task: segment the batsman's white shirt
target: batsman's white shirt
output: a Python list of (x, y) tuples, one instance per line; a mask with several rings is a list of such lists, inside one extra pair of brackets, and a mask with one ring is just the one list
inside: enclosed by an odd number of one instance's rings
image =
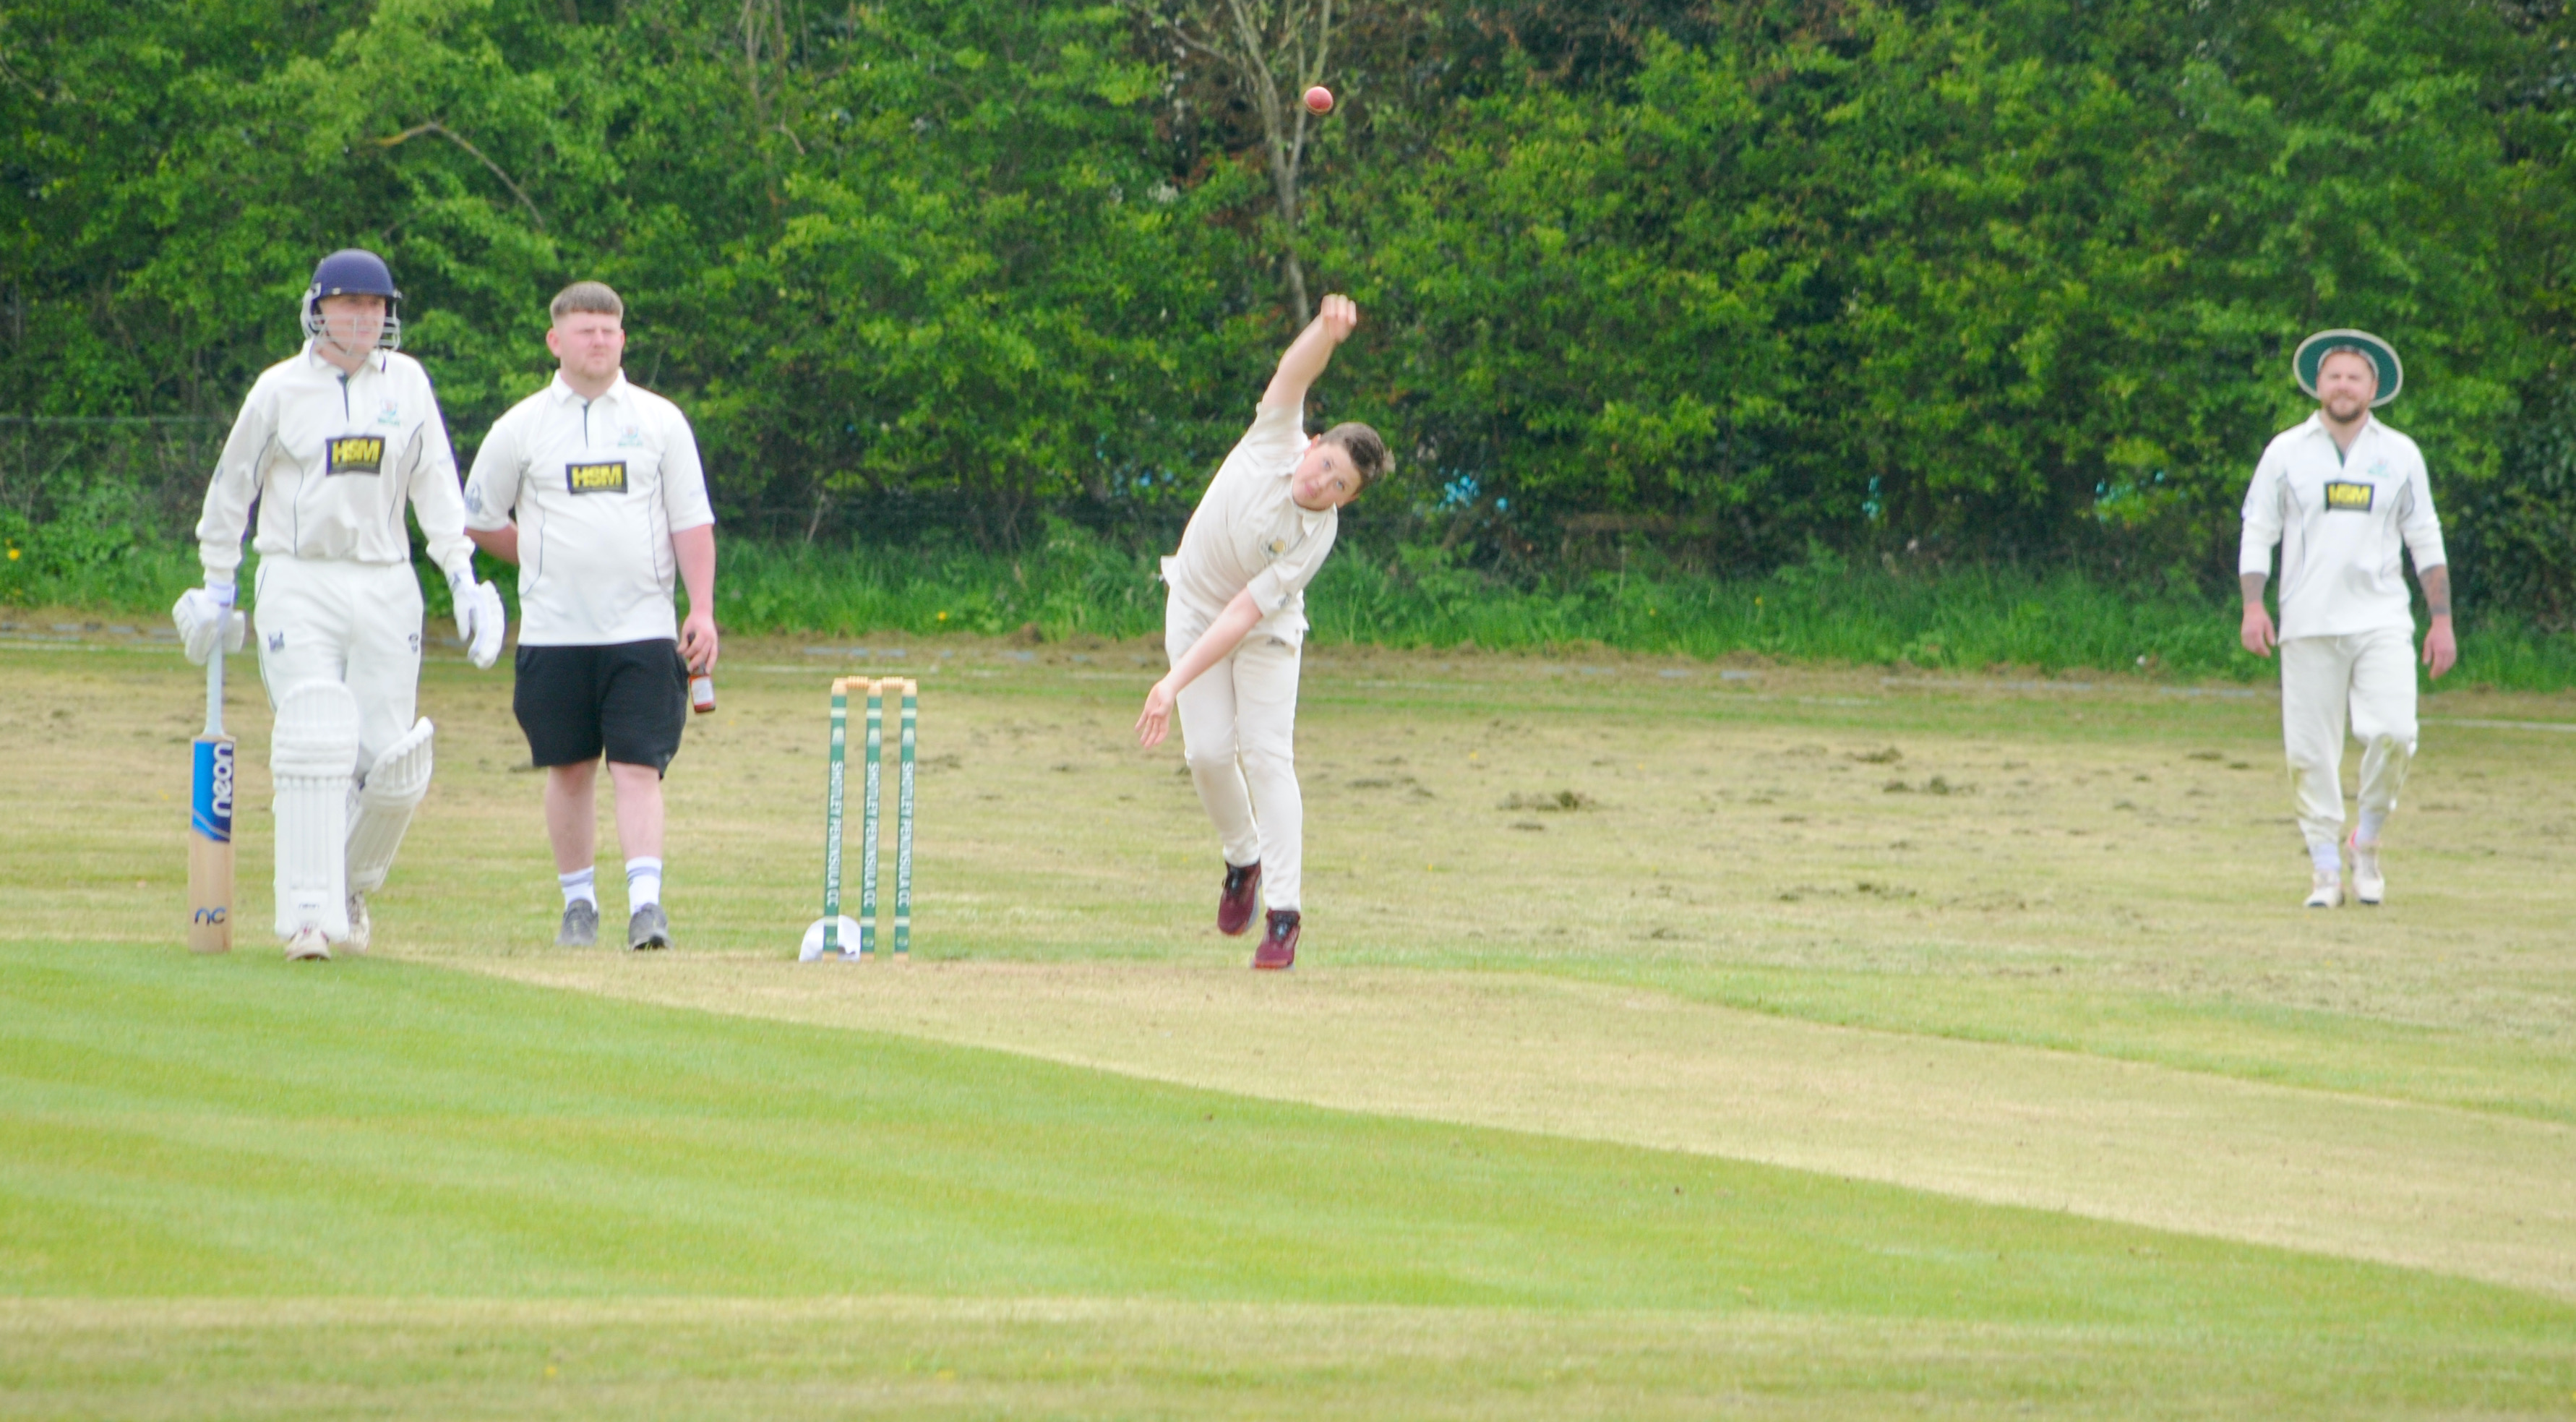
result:
[(2372, 418), (2365, 421), (2348, 451), (2339, 451), (2320, 414), (2274, 437), (2259, 462), (2244, 502), (2239, 572), (2269, 574), (2272, 546), (2281, 545), (2279, 636), (2283, 639), (2348, 635), (2387, 629), (2415, 629), (2400, 554), (2410, 550), (2419, 573), (2447, 561), (2423, 459), (2413, 440)]
[(484, 531), (519, 525), (521, 645), (592, 646), (677, 637), (673, 592), (677, 569), (671, 534), (714, 523), (699, 453), (687, 418), (672, 402), (628, 383), (622, 373), (598, 399), (585, 401), (558, 377), (496, 421), (477, 454), (464, 496), (470, 526)]
[(1210, 620), (1248, 587), (1264, 615), (1250, 636), (1274, 638), (1293, 648), (1300, 645), (1307, 626), (1302, 593), (1331, 549), (1337, 532), (1338, 510), (1310, 511), (1292, 500), (1293, 471), (1306, 446), (1298, 407), (1264, 405), (1212, 480), (1186, 528), (1178, 554), (1161, 561), (1164, 580), (1184, 604)]
[(410, 563), (411, 549), (403, 511), (408, 500), (416, 513), (434, 563), (451, 574), (471, 567), (455, 461), (429, 379), (417, 361), (395, 352), (375, 352), (352, 374), (316, 356), (309, 341), (303, 351), (263, 372), (242, 405), (209, 485), (197, 530), (203, 566), (210, 575), (229, 578), (241, 564), (241, 536), (255, 500), (259, 510), (254, 545), (262, 555), (389, 565)]

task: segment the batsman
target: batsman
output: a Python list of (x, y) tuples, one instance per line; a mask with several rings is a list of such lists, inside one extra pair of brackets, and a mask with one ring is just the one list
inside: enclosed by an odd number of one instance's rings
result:
[(201, 663), (240, 632), (233, 610), (244, 533), (257, 509), (253, 545), (260, 555), (253, 607), (262, 678), (275, 711), (270, 760), (275, 797), (276, 928), (290, 960), (328, 960), (335, 945), (364, 952), (372, 935), (366, 895), (383, 884), (407, 826), (431, 781), (433, 724), (414, 715), (425, 613), (404, 515), (407, 503), (451, 589), (459, 632), (476, 667), (490, 667), (502, 647), (504, 612), (497, 590), (474, 579), (459, 476), (431, 383), (418, 362), (398, 352), (400, 294), (380, 256), (353, 248), (322, 258), (301, 301), (302, 350), (261, 374), (244, 401), (213, 473), (197, 528), (205, 583), (180, 597), (172, 612), (190, 661)]

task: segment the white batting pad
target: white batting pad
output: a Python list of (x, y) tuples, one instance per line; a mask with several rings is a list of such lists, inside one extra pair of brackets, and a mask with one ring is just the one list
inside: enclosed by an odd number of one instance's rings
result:
[(300, 927), (318, 926), (329, 941), (344, 942), (348, 934), (345, 859), (350, 784), (359, 748), (359, 712), (351, 692), (338, 682), (316, 680), (299, 683), (279, 699), (272, 734), (271, 759), (276, 827), (276, 928), (281, 938), (291, 938)]
[(422, 717), (411, 730), (378, 758), (352, 798), (353, 810), (348, 831), (346, 862), (349, 889), (367, 893), (381, 887), (416, 807), (424, 796), (431, 780), (433, 724)]

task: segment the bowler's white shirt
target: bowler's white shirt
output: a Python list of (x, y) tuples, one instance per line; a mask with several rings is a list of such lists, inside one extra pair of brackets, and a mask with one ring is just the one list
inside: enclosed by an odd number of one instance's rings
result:
[(1249, 588), (1264, 615), (1253, 631), (1297, 647), (1306, 631), (1302, 594), (1334, 544), (1339, 510), (1310, 511), (1294, 503), (1292, 474), (1307, 445), (1298, 406), (1264, 405), (1212, 480), (1185, 530), (1178, 554), (1161, 561), (1165, 581), (1198, 612), (1211, 618), (1237, 595)]
[(372, 564), (408, 563), (413, 554), (403, 514), (407, 500), (416, 513), (434, 563), (452, 575), (472, 565), (455, 462), (430, 381), (418, 362), (397, 352), (375, 352), (352, 374), (317, 356), (309, 340), (302, 352), (263, 371), (243, 402), (210, 482), (196, 531), (206, 572), (229, 578), (242, 562), (241, 538), (254, 500), (259, 507), (254, 545), (262, 555), (341, 560)]
[(2370, 417), (2342, 452), (2318, 414), (2273, 438), (2259, 462), (2244, 502), (2239, 573), (2269, 573), (2272, 546), (2281, 546), (2280, 638), (2346, 635), (2388, 628), (2415, 630), (2400, 554), (2411, 550), (2418, 572), (2447, 563), (2423, 458), (2413, 440)]
[(629, 384), (621, 373), (599, 399), (585, 401), (558, 377), (496, 421), (478, 452), (464, 494), (468, 524), (483, 531), (519, 525), (521, 645), (602, 645), (677, 637), (673, 590), (678, 566), (670, 535), (714, 523), (698, 450), (688, 420), (672, 402)]

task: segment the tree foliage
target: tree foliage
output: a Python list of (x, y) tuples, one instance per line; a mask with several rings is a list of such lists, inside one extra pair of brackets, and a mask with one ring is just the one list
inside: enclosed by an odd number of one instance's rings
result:
[[(1401, 470), (1353, 531), (1441, 543), (1443, 559), (1528, 571), (1642, 541), (1685, 561), (1770, 568), (1824, 545), (2030, 561), (2112, 558), (2219, 578), (2242, 481), (2265, 437), (2303, 412), (2285, 357), (2307, 330), (2352, 324), (2391, 336), (2407, 359), (2408, 392), (2385, 416), (2426, 445), (2468, 586), (2553, 617), (2576, 611), (2565, 502), (2576, 395), (2567, 360), (2572, 22), (2555, 7), (2487, 0), (1776, 0), (1469, 3), (1342, 5), (1331, 82), (1344, 103), (1309, 139), (1297, 249), (1312, 286), (1358, 294), (1369, 323), (1318, 399), (1393, 436)], [(935, 536), (1007, 551), (1061, 518), (1161, 539), (1233, 438), (1290, 323), (1266, 129), (1223, 77), (1126, 4), (780, 0), (16, 0), (0, 13), (0, 413), (225, 418), (255, 372), (292, 349), (294, 300), (320, 252), (358, 242), (386, 252), (407, 292), (407, 340), (436, 376), (460, 444), (545, 377), (543, 300), (566, 280), (595, 275), (629, 296), (632, 375), (681, 399), (698, 421), (728, 523), (781, 538)], [(21, 523), (184, 501), (97, 493), (108, 465), (0, 454), (0, 507)]]

